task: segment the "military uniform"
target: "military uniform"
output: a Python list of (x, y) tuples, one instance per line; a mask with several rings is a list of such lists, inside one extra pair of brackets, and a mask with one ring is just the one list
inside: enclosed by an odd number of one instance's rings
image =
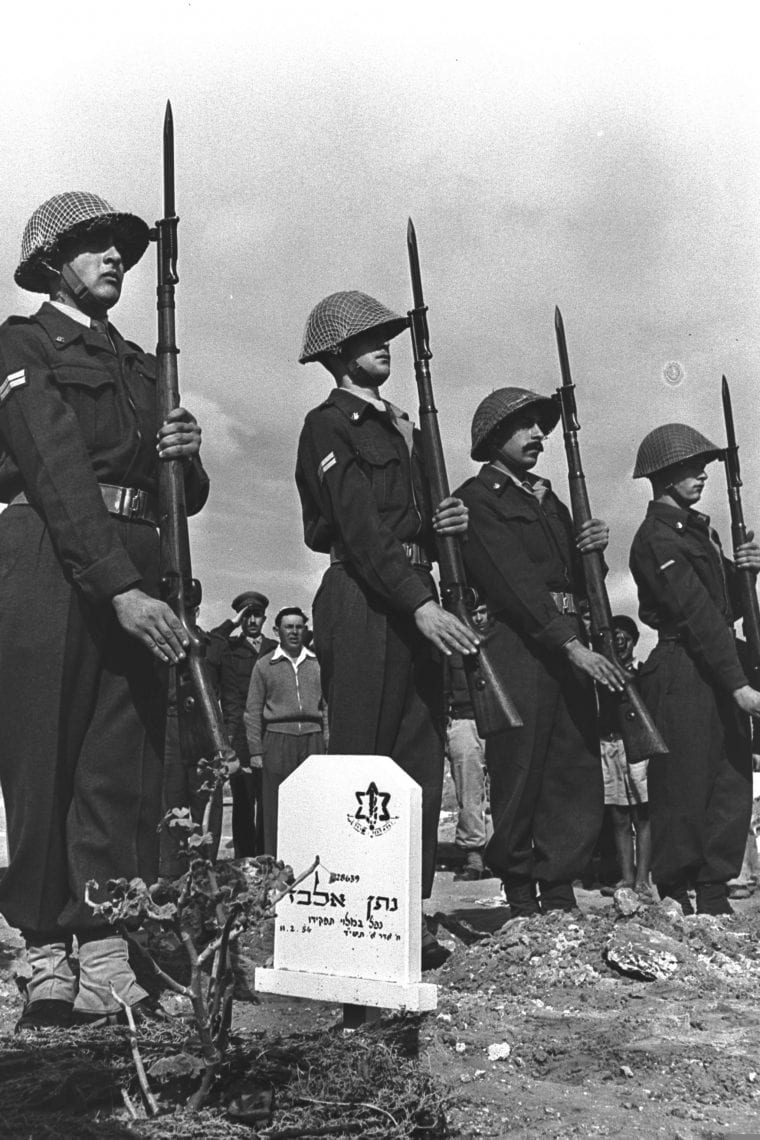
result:
[(242, 632), (233, 635), (233, 621), (227, 620), (210, 632), (207, 658), (217, 672), (221, 705), (230, 742), (246, 771), (233, 774), (230, 779), (233, 800), (232, 819), (232, 835), (236, 857), (256, 856), (264, 852), (262, 806), (262, 778), (260, 769), (248, 769), (250, 758), (243, 717), (252, 672), (257, 660), (277, 647), (277, 642), (262, 635), (256, 649)]
[(630, 566), (638, 587), (641, 619), (659, 633), (658, 643), (638, 673), (641, 694), (670, 750), (668, 755), (651, 761), (648, 771), (653, 857), (653, 879), (659, 886), (682, 883), (724, 883), (740, 872), (751, 812), (751, 749), (748, 717), (740, 711), (730, 695), (748, 682), (738, 654), (732, 625), (739, 606), (733, 564), (722, 555), (718, 538), (707, 517), (696, 511), (653, 501), (631, 547)]
[[(46, 303), (32, 318), (12, 318), (0, 327), (0, 499), (11, 504), (0, 517), (0, 574), (3, 596), (0, 619), (0, 775), (7, 810), (10, 866), (0, 885), (0, 908), (9, 922), (27, 932), (86, 930), (100, 923), (83, 901), (86, 880), (139, 875), (151, 881), (156, 869), (164, 709), (162, 688), (147, 651), (121, 629), (109, 601), (116, 593), (137, 585), (155, 596), (158, 584), (158, 537), (153, 504), (157, 477), (155, 360), (111, 329), (109, 338)], [(110, 513), (99, 484), (132, 488), (144, 494), (129, 496), (146, 517)], [(207, 496), (207, 478), (195, 460), (188, 468), (189, 509), (198, 510)], [(109, 507), (116, 509), (117, 492), (110, 492)]]
[(390, 755), (423, 789), (423, 893), (426, 898), (432, 889), (443, 767), (443, 699), (440, 663), (434, 659), (432, 647), (417, 629), (413, 616), (417, 607), (437, 597), (431, 574), (432, 548), (431, 512), (418, 435), (405, 415), (389, 405), (383, 410), (347, 391), (336, 388), (322, 404), (307, 415), (299, 443), (296, 478), (303, 511), (305, 542), (313, 550), (331, 555), (331, 563), (313, 603), (314, 632), (329, 715), (331, 753)]
[(463, 548), (468, 577), (483, 595), (495, 620), (493, 638), (500, 674), (524, 721), (524, 726), (487, 737), (486, 750), (494, 833), (486, 849), (486, 862), (505, 882), (508, 894), (538, 880), (547, 884), (568, 882), (581, 873), (591, 855), (602, 823), (603, 798), (593, 685), (573, 671), (561, 648), (571, 639), (585, 637), (578, 609), (585, 587), (570, 514), (545, 481), (528, 476), (524, 487), (499, 466), (489, 463), (455, 492), (469, 508), (468, 540)]

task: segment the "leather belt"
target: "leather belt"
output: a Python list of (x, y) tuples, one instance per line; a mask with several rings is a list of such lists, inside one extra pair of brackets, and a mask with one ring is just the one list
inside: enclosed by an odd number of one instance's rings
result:
[[(415, 568), (430, 571), (432, 566), (423, 549), (418, 543), (402, 543), (404, 551), (411, 565)], [(331, 564), (341, 563), (349, 561), (342, 549), (337, 543), (330, 548), (330, 560)]]
[(556, 607), (561, 614), (567, 614), (576, 615), (578, 611), (576, 600), (572, 593), (550, 591), (551, 595)]
[[(105, 505), (110, 514), (133, 521), (143, 521), (155, 526), (159, 526), (158, 502), (155, 495), (140, 489), (100, 483), (98, 486)], [(29, 500), (25, 492), (20, 492), (8, 505), (28, 504)]]

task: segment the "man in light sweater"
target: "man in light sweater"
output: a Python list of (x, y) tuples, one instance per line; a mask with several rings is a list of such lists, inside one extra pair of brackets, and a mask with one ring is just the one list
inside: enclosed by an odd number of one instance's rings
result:
[(325, 703), (322, 695), (320, 669), (314, 653), (302, 644), (307, 618), (298, 607), (286, 607), (278, 613), (274, 624), (281, 645), (257, 660), (252, 673), (244, 716), (244, 720), (251, 757), (251, 766), (262, 769), (264, 833), (264, 854), (277, 855), (277, 822), (279, 786), (309, 755), (325, 753)]

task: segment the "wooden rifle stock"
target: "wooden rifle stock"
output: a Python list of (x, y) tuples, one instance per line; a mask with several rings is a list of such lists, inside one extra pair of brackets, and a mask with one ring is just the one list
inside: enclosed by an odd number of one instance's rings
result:
[[(481, 640), (477, 654), (462, 654), (462, 660), (479, 735), (485, 737), (509, 728), (522, 727), (523, 721), (494, 666), (493, 655), (493, 635), (484, 635), (473, 625), (472, 612), (478, 607), (478, 598), (475, 590), (467, 584), (463, 558), (459, 541), (455, 536), (435, 535), (440, 572), (442, 601), (445, 608), (476, 633)], [(427, 325), (427, 308), (424, 304), (415, 230), (409, 218), (407, 237), (412, 283), (414, 307), (409, 313), (417, 385), (420, 405), (419, 412), (423, 451), (432, 498), (436, 505), (449, 496), (449, 486), (428, 361), (432, 358)]]
[[(744, 519), (741, 492), (742, 483), (729, 386), (724, 375), (722, 381), (722, 399), (728, 446), (724, 456), (731, 523), (732, 542), (734, 550), (747, 541), (747, 529)], [(754, 688), (760, 688), (760, 611), (756, 588), (756, 573), (750, 569), (737, 568), (737, 583), (741, 601), (744, 636), (747, 646), (749, 680)]]
[[(560, 311), (555, 308), (555, 326), (563, 384), (557, 389), (557, 398), (560, 406), (567, 463), (572, 513), (575, 527), (579, 528), (592, 517), (577, 435), (579, 427), (563, 322)], [(629, 764), (653, 756), (667, 754), (668, 750), (632, 679), (627, 679), (623, 692), (616, 696), (619, 727)], [(591, 616), (592, 647), (614, 664), (620, 666), (615, 647), (610, 604), (605, 582), (603, 561), (600, 551), (582, 553), (583, 569)]]
[[(161, 593), (180, 621), (190, 641), (184, 662), (171, 667), (174, 674), (182, 756), (204, 757), (217, 779), (239, 767), (236, 755), (229, 743), (220, 707), (214, 691), (202, 641), (195, 620), (195, 611), (201, 600), (201, 584), (192, 576), (183, 464), (179, 458), (159, 462), (158, 491), (159, 496)], [(179, 220), (175, 213), (174, 188), (173, 122), (171, 107), (168, 102), (164, 123), (164, 217), (156, 223), (158, 278), (157, 290), (158, 340), (156, 352), (159, 423), (163, 423), (169, 412), (180, 405), (179, 394), (174, 294), (177, 281), (177, 226)]]

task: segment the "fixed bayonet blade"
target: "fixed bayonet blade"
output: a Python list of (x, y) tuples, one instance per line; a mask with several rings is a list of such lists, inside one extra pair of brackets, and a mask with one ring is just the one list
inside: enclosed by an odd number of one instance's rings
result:
[(168, 218), (175, 216), (174, 156), (174, 140), (173, 119), (171, 103), (167, 100), (164, 122), (163, 137), (164, 211), (164, 216)]
[(726, 432), (728, 446), (726, 450), (726, 461), (730, 469), (730, 475), (736, 486), (741, 486), (739, 452), (735, 429), (729, 385), (724, 374), (722, 378), (722, 399)]
[(414, 308), (424, 308), (424, 302), (416, 234), (412, 219), (408, 218), (407, 239)]
[(579, 427), (574, 392), (574, 386), (571, 375), (564, 325), (559, 307), (555, 305), (555, 329), (562, 381), (562, 386), (558, 389), (557, 394), (562, 412), (562, 417), (564, 430), (578, 431)]
[(572, 382), (563, 319), (559, 307), (555, 305), (555, 330), (558, 348), (562, 381), (563, 385), (572, 386)]

